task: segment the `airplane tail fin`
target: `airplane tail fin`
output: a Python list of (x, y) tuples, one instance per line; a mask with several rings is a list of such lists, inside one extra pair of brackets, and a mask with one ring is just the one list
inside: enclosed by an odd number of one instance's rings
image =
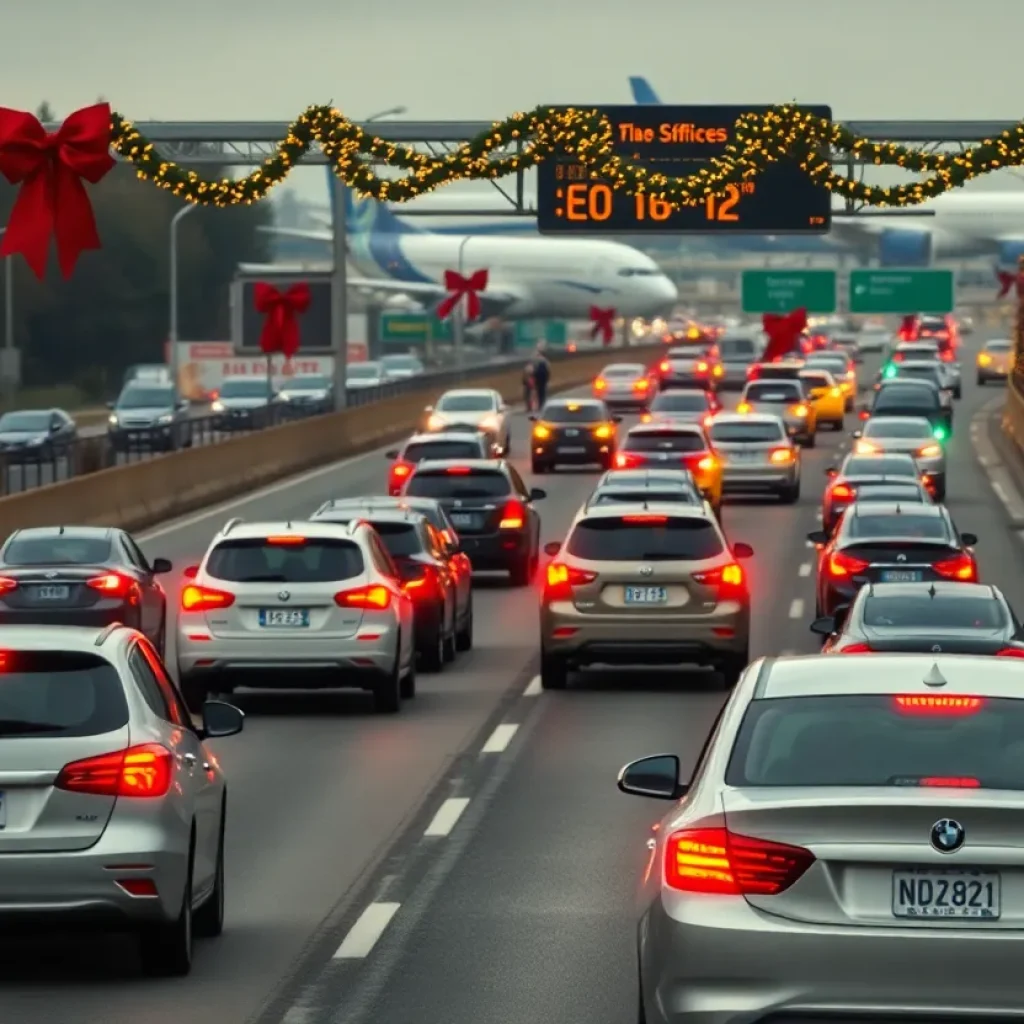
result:
[[(350, 188), (346, 188), (344, 192), (345, 198), (346, 233), (350, 235), (389, 234), (407, 234), (422, 233), (422, 230), (410, 224), (393, 213), (390, 206), (368, 197), (359, 196)], [(332, 218), (335, 212), (336, 192), (333, 186), (329, 188)], [(328, 167), (329, 187), (331, 170)]]
[(638, 76), (630, 76), (629, 82), (635, 103), (641, 105), (660, 105), (662, 102), (649, 83), (646, 78)]

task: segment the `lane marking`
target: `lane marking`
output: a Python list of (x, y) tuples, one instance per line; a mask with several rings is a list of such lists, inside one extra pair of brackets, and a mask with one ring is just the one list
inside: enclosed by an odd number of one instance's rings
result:
[(524, 697), (536, 696), (542, 694), (541, 678), (539, 675), (534, 677), (523, 692)]
[(1011, 505), (1011, 499), (1007, 491), (998, 480), (992, 480), (990, 483), (992, 489), (997, 496), (1008, 509)]
[(808, 577), (811, 573), (812, 569), (812, 565), (810, 562), (801, 564), (799, 568), (798, 573), (800, 577)]
[(367, 906), (350, 930), (335, 953), (333, 959), (361, 959), (367, 957), (400, 907), (401, 903), (375, 902)]
[(470, 798), (449, 798), (444, 801), (425, 831), (424, 836), (436, 837), (449, 835), (470, 802)]
[(506, 750), (519, 727), (519, 724), (504, 723), (497, 726), (482, 748), (480, 752), (484, 754), (493, 753), (500, 753)]
[(802, 617), (804, 612), (804, 599), (796, 598), (791, 603), (789, 611), (789, 617), (792, 619), (798, 619)]

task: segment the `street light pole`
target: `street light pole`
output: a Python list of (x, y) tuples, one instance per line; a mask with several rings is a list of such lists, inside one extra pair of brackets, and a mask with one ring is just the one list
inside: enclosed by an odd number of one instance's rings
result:
[[(453, 312), (454, 316), (453, 325), (453, 341), (456, 366), (461, 368), (464, 361), (464, 337), (468, 300), (468, 296), (462, 296), (458, 301)], [(464, 277), (464, 249), (472, 236), (466, 235), (461, 240), (458, 248), (457, 261), (457, 272)]]
[(178, 260), (177, 241), (178, 227), (182, 219), (196, 209), (195, 205), (188, 204), (184, 206), (176, 212), (171, 222), (170, 229), (169, 271), (170, 275), (169, 290), (169, 364), (172, 383), (177, 394), (179, 390), (178, 313)]
[[(0, 385), (6, 398), (12, 397), (17, 391), (21, 380), (19, 356), (15, 348), (14, 290), (13, 281), (14, 257), (10, 255), (4, 258), (4, 329), (3, 354), (0, 360)], [(6, 232), (7, 228), (3, 226), (0, 230), (0, 237)]]

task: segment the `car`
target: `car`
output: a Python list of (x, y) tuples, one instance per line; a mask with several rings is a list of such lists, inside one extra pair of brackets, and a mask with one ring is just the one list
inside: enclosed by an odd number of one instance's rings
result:
[(410, 354), (394, 354), (382, 356), (380, 363), (388, 379), (393, 380), (403, 380), (418, 376), (425, 373), (425, 367), (419, 358)]
[[(954, 412), (952, 392), (947, 388), (939, 387), (934, 380), (927, 377), (898, 376), (894, 378), (886, 378), (876, 384), (874, 388), (875, 396), (888, 389), (895, 388), (904, 388), (911, 385), (915, 385), (923, 389), (929, 389), (938, 395), (941, 412), (946, 425), (951, 431), (954, 417)], [(936, 368), (939, 364), (932, 364), (932, 372)]]
[(859, 338), (857, 334), (847, 333), (837, 333), (830, 336), (827, 350), (844, 354), (857, 365), (863, 361), (863, 356), (859, 344)]
[(817, 415), (814, 405), (808, 401), (804, 383), (798, 377), (791, 379), (753, 380), (745, 386), (736, 409), (738, 414), (759, 413), (781, 418), (789, 437), (805, 447), (812, 448), (816, 446), (817, 430)]
[(909, 342), (900, 341), (882, 367), (881, 373), (887, 371), (891, 366), (910, 361), (939, 363), (946, 376), (947, 383), (953, 398), (960, 399), (962, 391), (962, 365), (957, 361), (955, 348), (940, 345), (938, 341), (925, 339)]
[(349, 363), (346, 367), (345, 387), (347, 391), (367, 390), (379, 388), (391, 383), (392, 379), (381, 361), (361, 361), (363, 362)]
[(587, 507), (599, 505), (630, 504), (634, 505), (676, 503), (706, 507), (712, 515), (713, 510), (700, 491), (691, 473), (685, 469), (665, 470), (640, 470), (614, 470), (604, 474), (585, 504)]
[(954, 385), (945, 364), (937, 361), (932, 362), (912, 360), (904, 360), (892, 363), (885, 368), (882, 379), (875, 384), (876, 390), (889, 381), (896, 380), (920, 380), (930, 383), (953, 399)]
[(484, 434), (474, 433), (437, 432), (433, 433), (418, 433), (411, 436), (400, 449), (393, 449), (386, 452), (385, 457), (392, 461), (388, 481), (388, 493), (391, 497), (400, 495), (404, 484), (418, 463), (424, 460), (474, 459), (498, 457), (499, 452), (495, 444)]
[(202, 724), (197, 727), (156, 651), (141, 633), (116, 622), (104, 627), (36, 625), (0, 628), (2, 695), (0, 718), (0, 774), (4, 788), (0, 854), (6, 854), (0, 880), (0, 920), (7, 935), (24, 925), (64, 935), (74, 923), (127, 930), (137, 937), (143, 973), (158, 976), (186, 976), (192, 967), (193, 936), (220, 936), (225, 914), (225, 781), (218, 759), (208, 752), (205, 741), (234, 735), (242, 730), (244, 715), (231, 705), (212, 701), (202, 707)]
[(716, 414), (721, 411), (722, 405), (713, 390), (681, 389), (661, 392), (654, 397), (646, 412), (641, 415), (641, 422), (646, 423), (654, 422), (667, 423), (696, 423), (708, 427)]
[(59, 625), (101, 628), (118, 621), (144, 634), (163, 658), (166, 647), (167, 597), (158, 577), (172, 571), (172, 563), (163, 557), (149, 561), (130, 534), (119, 528), (69, 525), (16, 529), (0, 547), (0, 626)]
[(869, 353), (882, 352), (892, 339), (892, 333), (884, 329), (872, 328), (865, 328), (858, 334), (856, 339), (857, 347), (860, 353)]
[(1002, 592), (992, 585), (961, 583), (880, 583), (863, 586), (849, 607), (840, 607), (835, 615), (818, 619), (812, 623), (811, 631), (825, 638), (821, 652), (833, 654), (897, 653), (937, 653), (986, 655), (1024, 658), (1024, 645), (1019, 642), (1021, 625)]
[(924, 315), (917, 318), (912, 339), (908, 340), (921, 341), (930, 340), (935, 342), (941, 351), (948, 350), (955, 351), (960, 342), (959, 329), (955, 318), (950, 314), (932, 316)]
[(823, 493), (822, 504), (822, 527), (828, 531), (833, 529), (840, 515), (846, 507), (854, 502), (860, 486), (866, 481), (895, 481), (925, 484), (921, 471), (913, 457), (906, 453), (891, 453), (866, 455), (848, 454), (839, 467), (826, 467), (825, 474), (829, 481)]
[(561, 465), (599, 465), (606, 469), (612, 467), (617, 443), (617, 425), (622, 422), (621, 416), (613, 416), (604, 401), (590, 399), (554, 399), (548, 401), (539, 414), (528, 417), (533, 424), (530, 443), (532, 472), (542, 474)]
[(695, 664), (715, 667), (730, 689), (749, 661), (750, 596), (745, 575), (738, 562), (754, 554), (748, 544), (728, 544), (716, 519), (700, 506), (649, 503), (633, 507), (614, 505), (586, 507), (577, 514), (562, 543), (552, 542), (544, 549), (554, 560), (548, 564), (541, 602), (541, 687), (551, 690), (565, 689), (572, 669), (595, 664)]
[(792, 358), (770, 363), (756, 363), (750, 366), (747, 373), (748, 383), (752, 381), (773, 381), (786, 380), (795, 381), (799, 379), (800, 372), (804, 369), (805, 363), (803, 359)]
[(978, 569), (972, 548), (979, 540), (973, 533), (960, 533), (945, 506), (917, 504), (905, 507), (897, 503), (889, 505), (878, 503), (852, 506), (831, 536), (823, 530), (814, 531), (807, 536), (819, 549), (816, 583), (816, 616), (834, 615), (838, 606), (849, 605), (861, 586), (871, 582), (899, 583), (952, 581), (978, 583)]
[(299, 374), (288, 378), (278, 397), (282, 403), (282, 411), (287, 415), (295, 417), (327, 413), (334, 410), (334, 387), (332, 379), (327, 374)]
[(826, 426), (835, 431), (845, 430), (845, 418), (846, 396), (837, 381), (829, 371), (817, 368), (801, 370), (800, 379), (805, 385), (808, 402), (814, 408), (816, 423), (819, 429)]
[[(976, 381), (979, 386), (987, 385), (991, 381), (1006, 381), (1013, 368), (1014, 354), (1013, 342), (1006, 339), (992, 339), (984, 343), (976, 358)], [(0, 432), (3, 432), (3, 421), (0, 419)]]
[(132, 449), (169, 450), (192, 446), (192, 436), (188, 401), (179, 397), (173, 384), (128, 383), (122, 390), (116, 401), (108, 404), (107, 438), (112, 449), (118, 453)]
[(500, 393), (492, 389), (457, 389), (444, 392), (435, 404), (426, 408), (425, 431), (434, 433), (475, 432), (483, 433), (495, 447), (498, 454), (508, 456), (511, 450), (511, 423), (508, 407)]
[(664, 424), (652, 423), (633, 426), (622, 440), (615, 461), (617, 469), (660, 468), (680, 467), (689, 471), (716, 514), (720, 512), (722, 500), (722, 465), (713, 448), (703, 427), (696, 424)]
[(801, 483), (801, 450), (792, 441), (780, 417), (763, 413), (724, 413), (715, 417), (708, 430), (710, 442), (722, 465), (723, 493), (774, 493), (783, 503), (792, 504), (799, 500)]
[(697, 388), (714, 391), (724, 375), (724, 369), (712, 353), (718, 350), (713, 346), (710, 351), (702, 351), (695, 346), (671, 347), (657, 365), (656, 371), (650, 375), (657, 377), (659, 389), (665, 391), (674, 388)]
[(78, 431), (74, 420), (62, 409), (50, 409), (9, 411), (0, 416), (0, 454), (8, 465), (47, 462), (70, 457), (78, 439)]
[(940, 441), (935, 438), (932, 424), (925, 418), (877, 416), (865, 422), (862, 429), (853, 432), (854, 443), (853, 450), (854, 455), (877, 455), (893, 453), (906, 453), (914, 459), (936, 500), (941, 502), (945, 499), (947, 480), (947, 466), (945, 449)]
[(527, 487), (515, 467), (507, 459), (493, 460), (467, 460), (458, 462), (426, 461), (419, 463), (403, 488), (403, 497), (434, 499), (446, 510), (459, 534), (463, 549), (471, 561), (474, 571), (507, 571), (513, 586), (527, 586), (535, 575), (540, 555), (540, 516), (534, 504), (547, 496), (545, 490)]
[[(314, 514), (311, 521), (320, 523), (347, 524), (358, 520), (366, 523), (374, 529), (397, 568), (402, 587), (413, 599), (415, 646), (420, 665), (427, 672), (441, 672), (445, 664), (455, 660), (458, 635), (472, 628), (472, 605), (460, 601), (458, 582), (453, 572), (443, 539), (423, 514), (406, 505), (398, 504), (390, 508), (332, 508), (323, 515)], [(403, 698), (408, 699), (415, 695), (415, 678), (407, 675)]]
[(662, 753), (626, 764), (617, 777), (620, 792), (670, 803), (668, 814), (651, 829), (646, 818), (638, 838), (649, 837), (639, 887), (635, 946), (622, 966), (639, 972), (639, 1020), (652, 1024), (748, 1024), (754, 1022), (842, 1019), (998, 1020), (1024, 1000), (1024, 985), (1014, 968), (1019, 939), (1013, 891), (1019, 869), (1018, 821), (1024, 809), (1019, 762), (1024, 712), (1016, 660), (937, 654), (878, 654), (869, 659), (816, 656), (759, 658), (745, 672), (707, 738), (691, 776), (682, 775), (680, 756)]
[(894, 380), (879, 389), (861, 410), (860, 419), (865, 422), (873, 416), (927, 418), (931, 424), (937, 440), (944, 440), (952, 434), (952, 407), (942, 401), (940, 390), (929, 384), (918, 380)]
[(884, 503), (891, 504), (935, 504), (932, 494), (923, 483), (906, 478), (888, 478), (883, 477), (863, 479), (848, 487), (854, 491), (853, 501), (840, 506), (833, 520), (830, 532), (832, 532), (848, 509), (857, 505)]
[(595, 379), (592, 386), (593, 397), (606, 403), (609, 408), (624, 408), (641, 409), (646, 408), (656, 389), (655, 385), (645, 366), (639, 363), (618, 363), (607, 365)]
[(402, 586), (401, 574), (375, 530), (365, 522), (355, 520), (346, 526), (323, 522), (246, 522), (238, 518), (230, 520), (213, 538), (199, 565), (186, 568), (177, 625), (177, 666), (183, 697), (191, 710), (199, 709), (210, 693), (231, 693), (237, 685), (258, 689), (359, 689), (371, 692), (376, 711), (389, 714), (400, 711), (402, 691), (414, 690), (416, 663), (413, 600)]
[(853, 412), (858, 387), (856, 367), (845, 354), (831, 351), (814, 352), (808, 356), (804, 365), (804, 370), (824, 370), (830, 373), (838, 384), (843, 393), (844, 399), (844, 412)]
[(719, 359), (723, 372), (718, 385), (718, 390), (741, 390), (748, 378), (748, 370), (758, 362), (764, 350), (764, 345), (753, 337), (727, 334), (718, 341)]
[(270, 381), (263, 377), (229, 377), (223, 381), (216, 398), (211, 405), (214, 427), (223, 432), (248, 431), (262, 429), (274, 423), (283, 407), (279, 395)]

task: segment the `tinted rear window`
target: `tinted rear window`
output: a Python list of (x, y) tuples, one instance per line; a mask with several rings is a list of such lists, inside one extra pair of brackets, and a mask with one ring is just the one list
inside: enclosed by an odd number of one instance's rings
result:
[(370, 518), (369, 522), (377, 532), (389, 553), (395, 557), (409, 556), (423, 552), (424, 545), (419, 533), (413, 524), (401, 522), (377, 521)]
[(939, 374), (936, 367), (930, 365), (922, 366), (909, 366), (905, 364), (896, 364), (896, 371), (897, 378), (904, 378), (908, 377), (927, 380), (933, 382), (938, 382), (939, 378)]
[(863, 609), (863, 623), (869, 627), (924, 629), (932, 628), (949, 629), (984, 629), (997, 630), (1007, 625), (1006, 613), (998, 601), (990, 597), (974, 597), (946, 596), (933, 598), (926, 595), (905, 594), (889, 596), (873, 596), (866, 599)]
[(761, 422), (737, 423), (723, 423), (712, 423), (710, 430), (711, 439), (716, 442), (727, 443), (750, 443), (780, 441), (785, 437), (784, 430), (781, 424)]
[(1006, 352), (1012, 350), (1012, 344), (1010, 341), (1002, 340), (994, 340), (985, 344), (984, 348), (989, 351), (1002, 352)]
[(304, 545), (275, 545), (258, 538), (223, 541), (210, 552), (205, 571), (214, 578), (231, 582), (325, 583), (350, 579), (361, 574), (364, 567), (362, 554), (358, 546), (351, 541), (328, 539), (311, 539)]
[(725, 782), (734, 787), (786, 786), (791, 787), (830, 786), (928, 786), (940, 779), (973, 779), (986, 788), (1024, 790), (1024, 701), (1004, 698), (977, 698), (961, 713), (920, 712), (893, 695), (838, 695), (755, 700), (750, 704), (734, 744)]
[(698, 504), (698, 498), (694, 492), (687, 489), (680, 488), (673, 490), (658, 491), (653, 489), (642, 489), (634, 491), (618, 490), (601, 491), (598, 495), (597, 504), (601, 505), (625, 503), (632, 504), (672, 502), (683, 502), (689, 504)]
[(847, 361), (845, 358), (835, 359), (812, 359), (807, 360), (805, 372), (812, 370), (823, 370), (834, 375), (839, 375), (844, 374), (847, 370)]
[(833, 386), (833, 381), (827, 373), (817, 373), (805, 372), (801, 378), (809, 387), (818, 388), (829, 387)]
[(494, 410), (496, 406), (495, 399), (489, 395), (449, 395), (442, 397), (437, 406), (438, 411), (449, 412), (482, 412)]
[(887, 515), (857, 515), (847, 517), (845, 536), (851, 540), (861, 540), (895, 538), (914, 538), (943, 541), (950, 539), (945, 521), (940, 516), (925, 516), (911, 512)]
[(802, 393), (797, 384), (787, 385), (781, 382), (750, 383), (745, 392), (745, 400), (752, 402), (789, 403), (800, 400)]
[(902, 488), (889, 486), (873, 486), (867, 483), (857, 484), (856, 498), (858, 503), (863, 502), (871, 502), (875, 503), (905, 501), (913, 503), (925, 503), (925, 499), (920, 489), (911, 487)]
[(740, 362), (754, 362), (757, 354), (757, 346), (751, 339), (731, 339), (727, 338), (719, 341), (718, 345), (721, 357), (725, 360)]
[(842, 475), (851, 477), (862, 476), (898, 476), (917, 477), (916, 465), (910, 457), (896, 458), (885, 456), (848, 457), (842, 468)]
[(760, 365), (757, 376), (763, 379), (770, 380), (792, 380), (797, 379), (800, 368), (786, 368), (768, 365)]
[(933, 428), (927, 421), (916, 421), (912, 418), (903, 418), (877, 421), (873, 419), (866, 423), (863, 432), (864, 437), (877, 437), (901, 439), (922, 439), (931, 437)]
[(605, 377), (614, 377), (618, 378), (643, 376), (645, 372), (645, 367), (637, 365), (614, 365), (606, 368), (601, 375)]
[(557, 423), (599, 423), (605, 421), (606, 413), (601, 407), (593, 405), (571, 405), (563, 403), (545, 405), (540, 415), (539, 419)]
[(577, 524), (567, 542), (568, 553), (578, 558), (596, 561), (657, 561), (676, 560), (697, 561), (719, 556), (724, 549), (718, 534), (710, 522), (700, 519), (668, 518), (662, 522), (632, 523), (618, 517), (584, 520)]
[(706, 412), (709, 408), (708, 399), (704, 393), (679, 393), (675, 394), (667, 393), (658, 395), (650, 407), (651, 411)]
[(627, 435), (622, 446), (624, 450), (636, 452), (656, 452), (661, 451), (684, 452), (698, 452), (706, 450), (707, 446), (703, 437), (693, 432), (678, 432), (663, 431), (639, 433)]
[(128, 722), (128, 709), (118, 672), (112, 664), (96, 655), (59, 652), (7, 652), (0, 656), (3, 660), (0, 684), (0, 738), (7, 739), (42, 737), (79, 737), (99, 735), (123, 728)]
[(110, 559), (112, 546), (109, 538), (76, 536), (72, 534), (56, 535), (45, 537), (18, 536), (11, 541), (3, 552), (3, 561), (11, 566), (56, 565), (91, 565), (100, 564)]
[(442, 460), (476, 458), (482, 457), (483, 452), (481, 444), (468, 438), (464, 440), (449, 440), (427, 441), (420, 443), (410, 444), (405, 450), (403, 457), (406, 462), (416, 463), (425, 460)]
[(505, 497), (511, 493), (510, 483), (502, 473), (493, 471), (475, 470), (467, 474), (451, 474), (444, 471), (433, 471), (422, 473), (414, 473), (406, 487), (406, 492), (409, 496), (436, 498), (474, 498)]

